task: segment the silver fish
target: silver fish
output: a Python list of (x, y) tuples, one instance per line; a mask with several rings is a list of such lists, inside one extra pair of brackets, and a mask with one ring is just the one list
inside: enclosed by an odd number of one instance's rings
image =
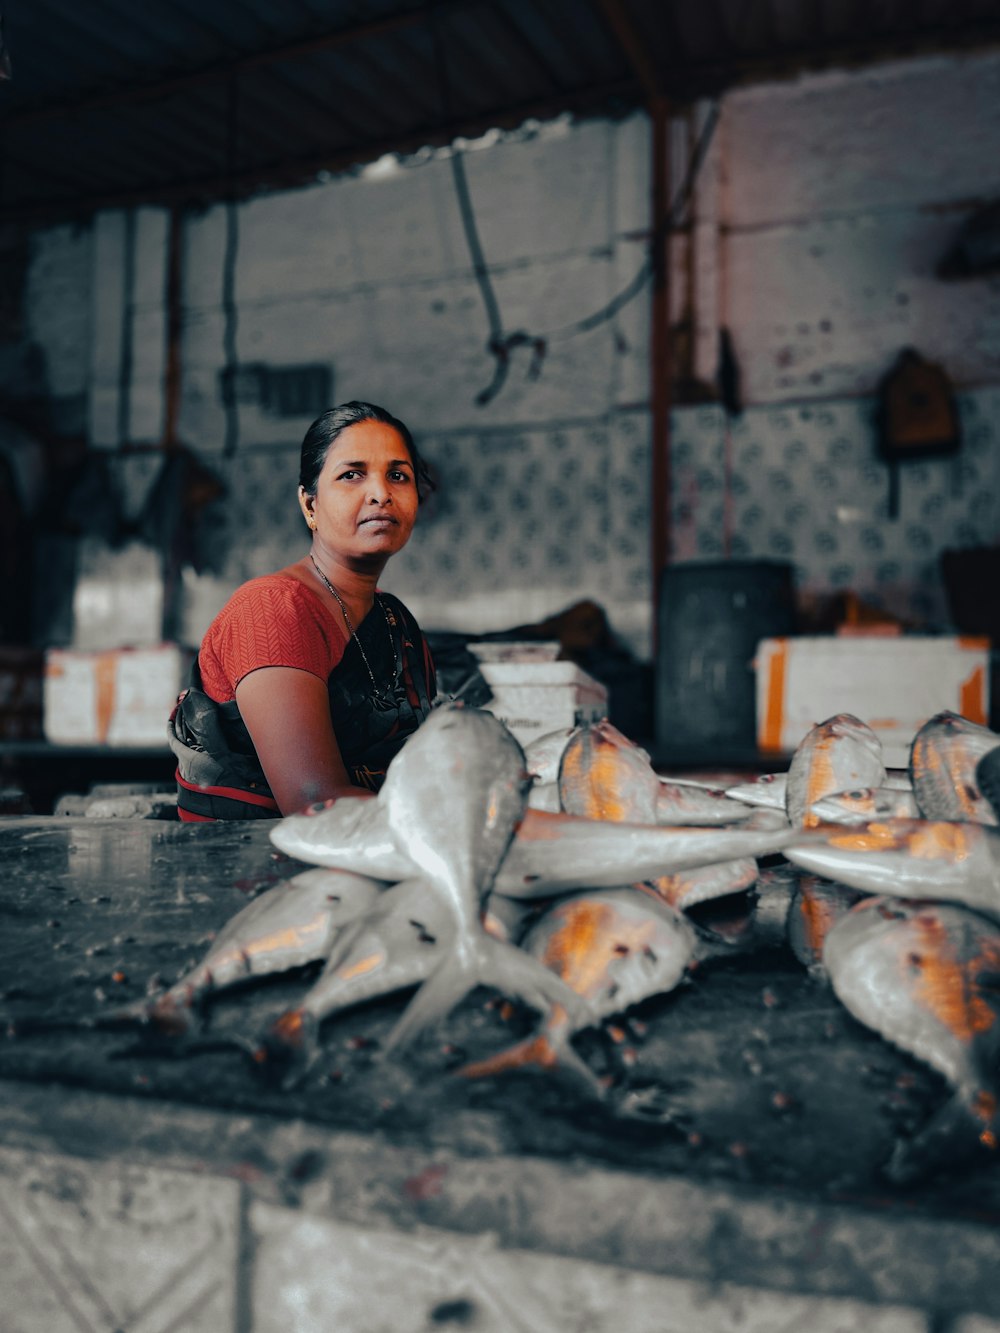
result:
[(467, 1077), (482, 1077), (531, 1066), (566, 1070), (591, 1092), (601, 1097), (606, 1089), (572, 1047), (571, 1040), (576, 1030), (597, 1024), (648, 997), (674, 990), (695, 954), (697, 939), (694, 929), (681, 914), (654, 895), (631, 886), (600, 891), (587, 891), (560, 898), (528, 931), (521, 947), (563, 980), (583, 1001), (573, 1015), (557, 1004), (534, 1035), (495, 1056), (466, 1065), (459, 1072)]
[(954, 1096), (911, 1141), (898, 1143), (886, 1171), (896, 1182), (905, 1182), (942, 1165), (952, 1165), (961, 1151), (980, 1145), (996, 1149), (1000, 1093), (1000, 934), (995, 924), (961, 907), (935, 902), (917, 903), (876, 897), (862, 902), (844, 917), (828, 934), (822, 957), (836, 994), (856, 1019), (942, 1074), (954, 1088)]
[(791, 893), (786, 919), (786, 936), (793, 953), (808, 971), (815, 975), (823, 974), (823, 949), (827, 937), (834, 927), (864, 895), (860, 891), (813, 876), (799, 876)]
[[(318, 1036), (321, 1022), (358, 1004), (394, 994), (425, 982), (441, 963), (451, 944), (454, 923), (444, 900), (420, 879), (406, 881), (383, 891), (363, 918), (339, 935), (324, 969), (300, 1003), (275, 1019), (255, 1045), (255, 1061), (280, 1071), (286, 1086), (296, 1082), (321, 1053)], [(490, 894), (483, 917), (484, 929), (494, 938), (515, 944), (528, 917), (536, 914), (534, 907)]]
[(725, 795), (731, 799), (756, 807), (785, 811), (786, 803), (787, 773), (769, 773), (760, 775), (747, 782), (733, 785), (725, 788)]
[[(619, 824), (527, 809), (495, 881), (495, 891), (514, 898), (545, 897), (586, 886), (613, 887), (718, 862), (779, 852), (796, 834), (783, 819), (777, 828), (710, 829)], [(289, 816), (277, 822), (270, 834), (272, 843), (289, 855), (308, 863), (347, 869), (363, 865), (380, 878), (395, 882), (420, 876), (422, 870), (407, 848), (399, 846), (387, 825), (382, 799), (344, 797), (306, 813)], [(363, 819), (355, 812), (363, 807)]]
[(387, 1053), (408, 1041), (421, 1029), (449, 1012), (473, 986), (485, 982), (544, 1011), (556, 1000), (572, 1007), (576, 1000), (550, 971), (515, 947), (492, 938), (482, 927), (482, 909), (517, 826), (524, 814), (528, 782), (522, 749), (500, 721), (486, 711), (443, 706), (428, 718), (394, 758), (377, 802), (384, 810), (386, 826), (396, 847), (405, 851), (433, 892), (440, 895), (452, 919), (452, 942), (444, 959), (418, 992), (382, 1047)]
[(301, 1002), (274, 1021), (259, 1041), (255, 1055), (258, 1063), (279, 1066), (287, 1083), (294, 1081), (319, 1053), (318, 1032), (320, 1023), (331, 1015), (368, 1000), (423, 983), (440, 964), (449, 945), (453, 924), (445, 902), (422, 880), (409, 880), (390, 888), (380, 895), (364, 918), (339, 938), (323, 971)]
[(527, 771), (539, 785), (557, 782), (561, 758), (569, 741), (577, 731), (577, 726), (553, 730), (536, 738), (525, 747), (525, 762)]
[(783, 848), (787, 859), (807, 870), (865, 892), (905, 898), (937, 899), (961, 904), (994, 915), (1000, 915), (1000, 832), (975, 823), (893, 819), (852, 827), (824, 824), (813, 830), (803, 830), (798, 839)]
[(775, 853), (797, 836), (785, 820), (778, 828), (755, 829), (735, 828), (700, 828), (623, 824), (531, 811), (527, 812), (495, 883), (496, 892), (519, 898), (544, 897), (585, 887), (600, 888), (650, 880), (696, 867)]
[(560, 761), (558, 781), (561, 807), (564, 812), (592, 819), (635, 824), (653, 824), (657, 822), (657, 807), (661, 785), (646, 752), (634, 744), (606, 720), (579, 727), (567, 743)]
[(791, 822), (798, 826), (817, 821), (809, 812), (816, 801), (831, 793), (881, 786), (886, 775), (880, 742), (874, 731), (865, 723), (851, 714), (843, 713), (829, 718), (813, 727), (798, 746), (790, 764), (786, 788), (786, 811)]
[(299, 874), (261, 893), (222, 927), (204, 958), (164, 993), (117, 1012), (118, 1019), (127, 1015), (166, 1035), (181, 1036), (191, 1028), (197, 1010), (215, 993), (253, 977), (276, 974), (327, 957), (340, 930), (363, 915), (371, 907), (384, 886), (381, 881), (339, 870), (313, 869)]
[(897, 787), (883, 786), (829, 794), (814, 802), (808, 813), (822, 823), (843, 823), (847, 824), (864, 823), (887, 818), (919, 818), (921, 814), (912, 790), (902, 790)]
[(559, 812), (561, 808), (558, 781), (536, 782), (532, 786), (528, 795), (528, 804), (530, 808), (552, 812)]
[(697, 784), (660, 778), (660, 785), (656, 800), (656, 822), (666, 825), (680, 825), (710, 827), (742, 822), (751, 816), (751, 807), (719, 789)]
[(675, 908), (683, 911), (700, 903), (747, 890), (757, 882), (759, 870), (756, 860), (751, 857), (698, 867), (649, 880), (649, 886), (665, 901)]
[(979, 789), (976, 779), (976, 767), (983, 756), (1000, 745), (1000, 735), (953, 712), (943, 711), (928, 720), (917, 732), (911, 745), (910, 770), (914, 791), (921, 815), (930, 819), (965, 820), (996, 826), (998, 821), (992, 806)]

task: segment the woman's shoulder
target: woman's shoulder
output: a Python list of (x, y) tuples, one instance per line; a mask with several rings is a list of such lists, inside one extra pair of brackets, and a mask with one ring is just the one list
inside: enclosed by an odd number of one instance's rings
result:
[(293, 574), (284, 570), (250, 579), (235, 589), (222, 611), (245, 611), (256, 606), (275, 607), (285, 605), (298, 608), (303, 606), (323, 608), (323, 604), (317, 592)]

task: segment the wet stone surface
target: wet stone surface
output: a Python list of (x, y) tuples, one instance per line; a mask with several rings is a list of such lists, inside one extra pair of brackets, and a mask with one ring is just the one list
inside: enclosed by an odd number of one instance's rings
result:
[(936, 1217), (1000, 1218), (1000, 1169), (982, 1150), (935, 1180), (905, 1189), (888, 1185), (879, 1173), (898, 1136), (911, 1134), (945, 1100), (944, 1081), (854, 1022), (822, 980), (807, 973), (785, 942), (782, 922), (793, 872), (781, 861), (766, 871), (759, 892), (701, 912), (702, 924), (728, 931), (732, 953), (701, 963), (676, 992), (648, 1000), (602, 1030), (582, 1033), (576, 1047), (596, 1072), (614, 1079), (605, 1104), (598, 1103), (556, 1073), (520, 1072), (477, 1081), (454, 1076), (463, 1063), (497, 1052), (532, 1029), (532, 1015), (477, 989), (436, 1032), (395, 1063), (378, 1061), (379, 1046), (407, 1002), (405, 995), (374, 1002), (327, 1021), (321, 1031), (321, 1056), (294, 1087), (282, 1086), (281, 1071), (254, 1058), (260, 1032), (303, 994), (317, 968), (245, 985), (212, 1001), (203, 1033), (184, 1046), (98, 1025), (118, 1007), (172, 982), (204, 953), (214, 933), (254, 895), (303, 868), (270, 847), (266, 824), (188, 826), (139, 821), (11, 819), (0, 825), (0, 1078), (152, 1097), (163, 1103), (292, 1117), (467, 1155), (522, 1154), (610, 1165), (640, 1172), (773, 1187), (819, 1200), (869, 1202)]

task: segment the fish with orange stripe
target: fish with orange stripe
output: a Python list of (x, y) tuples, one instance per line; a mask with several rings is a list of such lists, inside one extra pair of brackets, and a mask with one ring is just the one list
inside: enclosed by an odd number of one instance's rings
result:
[(163, 1035), (181, 1037), (191, 1029), (208, 999), (215, 993), (248, 980), (301, 967), (327, 957), (341, 929), (365, 915), (385, 885), (375, 879), (338, 870), (316, 869), (305, 871), (265, 891), (224, 924), (202, 960), (162, 994), (117, 1011), (106, 1020), (112, 1024), (136, 1021)]
[(593, 819), (623, 823), (656, 824), (660, 783), (646, 752), (630, 741), (607, 720), (580, 726), (569, 740), (562, 754), (558, 777), (561, 809), (566, 813)]
[[(398, 993), (425, 982), (446, 955), (454, 929), (443, 903), (419, 878), (390, 887), (383, 892), (366, 915), (340, 934), (323, 970), (300, 1003), (286, 1011), (268, 1027), (254, 1047), (254, 1059), (282, 1077), (287, 1086), (297, 1081), (320, 1054), (319, 1029), (325, 1020), (359, 1004)], [(526, 917), (534, 913), (535, 907), (493, 895), (487, 899), (483, 920), (484, 929), (494, 938), (514, 944), (520, 939)]]
[(1000, 918), (1000, 832), (975, 823), (902, 819), (892, 819), (854, 826), (824, 825), (802, 831), (783, 851), (788, 860), (806, 870), (867, 893), (906, 898), (938, 899), (958, 903)]
[(797, 878), (786, 915), (786, 937), (791, 950), (807, 970), (814, 975), (823, 975), (822, 955), (826, 938), (836, 925), (865, 894), (840, 884), (835, 884), (816, 876), (806, 875)]
[(977, 766), (982, 758), (1000, 745), (1000, 735), (951, 711), (943, 711), (928, 720), (915, 734), (910, 750), (910, 769), (914, 793), (922, 815), (930, 819), (966, 820), (996, 827), (998, 820), (994, 808), (977, 785)]
[(800, 827), (820, 822), (810, 813), (815, 802), (834, 793), (882, 786), (886, 777), (881, 744), (875, 732), (865, 723), (852, 714), (842, 713), (829, 718), (813, 727), (800, 742), (790, 763), (786, 785), (786, 812), (792, 824)]
[(271, 1072), (279, 1071), (290, 1084), (318, 1057), (318, 1031), (322, 1020), (357, 1004), (423, 983), (441, 962), (454, 931), (446, 907), (422, 880), (409, 880), (384, 890), (364, 917), (340, 935), (323, 971), (300, 1002), (277, 1018), (258, 1041), (254, 1054), (257, 1063), (269, 1065)]
[(699, 944), (695, 930), (684, 916), (652, 893), (635, 886), (584, 892), (561, 897), (528, 930), (520, 947), (558, 976), (582, 1001), (574, 1014), (556, 1003), (537, 1032), (496, 1055), (464, 1066), (459, 1073), (472, 1079), (522, 1069), (560, 1070), (593, 1095), (604, 1096), (605, 1086), (573, 1048), (572, 1037), (584, 1027), (593, 1026), (647, 998), (673, 990), (684, 977)]
[(963, 1154), (980, 1146), (995, 1150), (1000, 1129), (1000, 933), (996, 925), (973, 911), (940, 902), (916, 902), (878, 897), (862, 901), (835, 926), (826, 939), (823, 960), (837, 996), (856, 1019), (942, 1075), (954, 1089), (952, 1097), (911, 1140), (899, 1140), (885, 1169), (890, 1179), (903, 1184), (943, 1166), (953, 1166)]

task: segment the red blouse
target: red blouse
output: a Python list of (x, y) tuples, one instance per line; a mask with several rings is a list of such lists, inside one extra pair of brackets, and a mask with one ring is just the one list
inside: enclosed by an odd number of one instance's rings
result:
[(206, 631), (199, 653), (199, 664), (204, 691), (217, 703), (233, 701), (237, 684), (254, 669), (270, 666), (294, 667), (311, 673), (326, 681), (341, 659), (349, 641), (346, 628), (318, 594), (293, 577), (274, 574), (253, 579), (239, 588)]

